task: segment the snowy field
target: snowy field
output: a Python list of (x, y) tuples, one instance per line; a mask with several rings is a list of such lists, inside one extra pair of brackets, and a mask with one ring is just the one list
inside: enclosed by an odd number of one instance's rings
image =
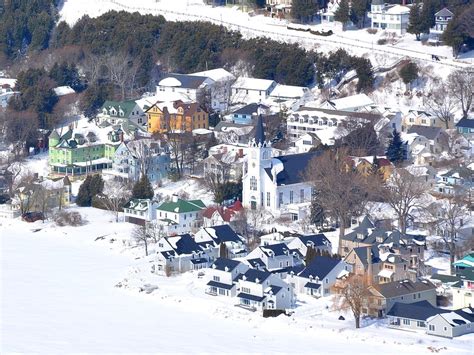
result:
[[(89, 222), (82, 227), (58, 227), (50, 222), (29, 224), (18, 220), (2, 222), (1, 228), (1, 353), (22, 352), (33, 353), (119, 353), (128, 352), (193, 353), (197, 352), (218, 353), (356, 353), (364, 354), (430, 353), (439, 349), (441, 353), (458, 354), (472, 353), (474, 334), (451, 340), (383, 328), (381, 323), (373, 322), (357, 332), (353, 328), (353, 319), (346, 313), (346, 321), (336, 320), (341, 313), (325, 309), (331, 299), (300, 298), (294, 316), (264, 319), (258, 314), (235, 308), (233, 299), (224, 299), (204, 294), (204, 281), (192, 273), (170, 278), (156, 276), (150, 273), (150, 258), (143, 258), (143, 250), (128, 242), (131, 224), (110, 222), (114, 218), (110, 213), (90, 208), (78, 209)], [(153, 292), (138, 292), (148, 283)], [(104, 240), (94, 240), (103, 235)]]

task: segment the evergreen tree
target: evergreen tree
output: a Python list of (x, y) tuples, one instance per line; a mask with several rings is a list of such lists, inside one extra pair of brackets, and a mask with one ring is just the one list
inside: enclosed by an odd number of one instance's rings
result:
[(343, 29), (345, 29), (345, 24), (350, 21), (350, 9), (348, 0), (341, 0), (338, 8), (334, 14), (334, 20), (342, 23), (343, 25)]
[(366, 15), (368, 11), (370, 8), (370, 2), (367, 0), (352, 0), (351, 5), (351, 13), (353, 18), (352, 20), (356, 25), (357, 23), (358, 28), (363, 28), (365, 27), (365, 23)]
[(291, 14), (290, 12), (292, 18), (301, 22), (304, 23), (312, 21), (313, 17), (318, 11), (318, 3), (314, 0), (293, 0), (291, 10)]
[(393, 163), (399, 163), (404, 160), (403, 159), (404, 154), (403, 149), (403, 141), (401, 140), (400, 133), (394, 129), (389, 145), (386, 152), (387, 158)]
[(400, 68), (399, 73), (400, 77), (401, 77), (403, 82), (407, 85), (412, 83), (414, 80), (418, 79), (418, 74), (419, 70), (418, 66), (414, 63), (413, 62), (409, 62)]
[(98, 173), (94, 175), (88, 175), (85, 180), (80, 186), (78, 194), (76, 198), (76, 204), (81, 207), (92, 206), (92, 200), (95, 196), (100, 195), (103, 191), (104, 183), (102, 177)]
[(421, 6), (419, 1), (415, 2), (410, 9), (409, 18), (409, 23), (407, 29), (407, 33), (411, 33), (416, 35), (416, 40), (420, 40), (421, 33), (425, 33), (429, 32), (429, 22), (422, 18), (422, 13)]
[(317, 255), (317, 251), (312, 247), (308, 247), (307, 250), (305, 258), (305, 265), (308, 266)]
[(372, 65), (369, 59), (365, 58), (358, 58), (357, 63), (355, 67), (358, 78), (358, 82), (356, 88), (357, 92), (372, 90), (375, 80), (373, 69)]
[(138, 199), (152, 199), (154, 195), (154, 192), (150, 182), (146, 174), (143, 174), (140, 179), (141, 180), (137, 181), (133, 187), (132, 193), (132, 197)]

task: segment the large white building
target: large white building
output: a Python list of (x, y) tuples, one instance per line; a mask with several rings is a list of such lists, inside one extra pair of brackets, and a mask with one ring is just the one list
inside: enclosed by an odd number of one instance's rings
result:
[(384, 0), (373, 0), (371, 6), (371, 10), (368, 14), (368, 16), (371, 20), (371, 27), (374, 28), (394, 32), (400, 35), (405, 34), (408, 26), (410, 7), (401, 5), (384, 4)]
[(287, 214), (291, 216), (294, 221), (304, 218), (309, 208), (312, 192), (312, 185), (305, 181), (304, 172), (309, 162), (321, 153), (314, 152), (276, 157), (272, 157), (272, 150), (271, 143), (266, 141), (263, 126), (263, 120), (260, 115), (257, 120), (255, 135), (250, 142), (246, 161), (244, 165), (243, 180), (243, 206), (253, 210), (260, 209), (265, 210), (275, 215)]

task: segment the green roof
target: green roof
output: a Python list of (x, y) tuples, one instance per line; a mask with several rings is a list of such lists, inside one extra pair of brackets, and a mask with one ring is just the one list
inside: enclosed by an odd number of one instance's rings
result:
[(204, 203), (200, 200), (192, 200), (188, 201), (180, 199), (176, 202), (171, 201), (165, 202), (158, 207), (158, 210), (175, 213), (179, 213), (196, 212), (201, 210), (206, 207)]
[(458, 266), (472, 268), (474, 267), (474, 253), (470, 253), (463, 258), (453, 263), (453, 265)]
[[(128, 118), (132, 112), (136, 105), (136, 102), (132, 100), (126, 101), (111, 101), (107, 100), (109, 101), (104, 102), (101, 109), (103, 110), (104, 108), (110, 113), (109, 111), (112, 107), (116, 109), (117, 115), (112, 116), (115, 117), (119, 117)], [(124, 113), (123, 117), (118, 115), (119, 109), (121, 109)]]

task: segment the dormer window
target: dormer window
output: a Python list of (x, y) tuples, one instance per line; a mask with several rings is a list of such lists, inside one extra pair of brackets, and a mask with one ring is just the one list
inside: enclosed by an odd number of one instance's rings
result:
[(364, 235), (361, 233), (357, 233), (357, 238), (361, 240), (364, 239)]

